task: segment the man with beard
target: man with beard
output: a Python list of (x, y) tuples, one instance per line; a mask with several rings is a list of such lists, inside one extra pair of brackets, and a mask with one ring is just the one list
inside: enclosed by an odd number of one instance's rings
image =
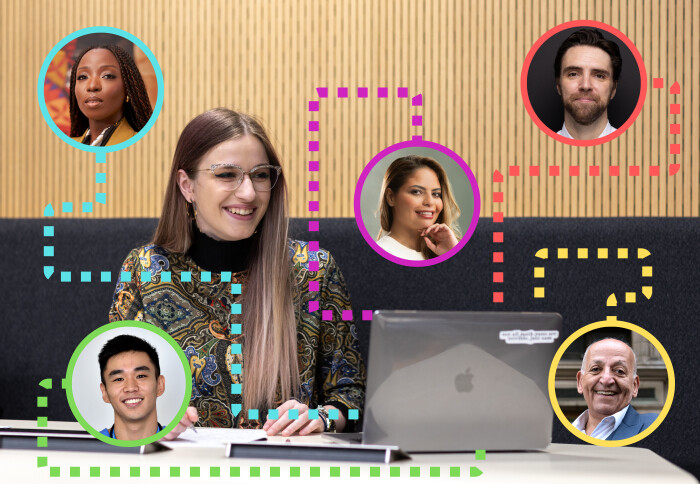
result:
[(608, 338), (593, 343), (586, 349), (580, 371), (577, 374), (577, 391), (583, 395), (588, 407), (573, 423), (574, 427), (592, 437), (604, 440), (622, 440), (636, 435), (651, 425), (659, 414), (640, 414), (631, 405), (632, 398), (637, 396), (640, 381), (637, 372), (636, 357), (631, 347), (617, 339)]
[(581, 29), (570, 35), (562, 44), (556, 54), (554, 68), (557, 90), (565, 107), (563, 128), (556, 134), (572, 139), (581, 140), (589, 140), (603, 137), (616, 131), (609, 123), (607, 113), (608, 105), (615, 95), (622, 64), (619, 47), (615, 42), (604, 39), (599, 31), (592, 29)]

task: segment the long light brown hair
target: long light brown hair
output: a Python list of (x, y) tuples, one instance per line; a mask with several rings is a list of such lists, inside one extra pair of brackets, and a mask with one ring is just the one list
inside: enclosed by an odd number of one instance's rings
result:
[[(244, 342), (243, 346), (244, 368), (244, 380), (243, 405), (245, 409), (270, 408), (276, 404), (276, 394), (279, 386), (283, 402), (300, 393), (300, 384), (294, 304), (294, 285), (291, 262), (288, 251), (287, 185), (282, 171), (271, 193), (268, 207), (252, 239), (252, 246), (249, 258), (248, 277), (242, 296)], [(184, 129), (177, 143), (160, 220), (152, 242), (171, 252), (185, 254), (192, 242), (191, 220), (187, 214), (187, 203), (178, 186), (178, 170), (183, 169), (194, 181), (200, 160), (213, 148), (223, 142), (248, 135), (255, 136), (264, 146), (270, 165), (280, 166), (279, 158), (264, 128), (254, 117), (218, 107), (195, 117)]]
[[(421, 168), (429, 168), (435, 173), (440, 183), (443, 208), (437, 218), (436, 223), (442, 223), (448, 226), (455, 234), (457, 238), (461, 238), (461, 233), (458, 224), (460, 210), (452, 195), (451, 185), (443, 168), (436, 160), (428, 157), (413, 155), (398, 158), (391, 163), (384, 176), (380, 192), (379, 211), (381, 228), (377, 240), (385, 233), (389, 233), (394, 222), (393, 209), (389, 204), (387, 198), (387, 193), (389, 189), (396, 194), (414, 172)], [(427, 260), (438, 256), (428, 248), (424, 241), (421, 237), (421, 252)]]

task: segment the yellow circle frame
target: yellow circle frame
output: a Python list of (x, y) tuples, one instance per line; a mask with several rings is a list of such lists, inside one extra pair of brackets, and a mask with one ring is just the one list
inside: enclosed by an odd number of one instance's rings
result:
[[(555, 354), (550, 367), (548, 382), (548, 391), (551, 404), (559, 420), (572, 434), (584, 441), (594, 445), (609, 447), (619, 447), (629, 445), (637, 442), (651, 434), (662, 422), (668, 413), (672, 403), (675, 390), (675, 376), (672, 364), (667, 352), (661, 344), (652, 334), (638, 326), (628, 322), (620, 321), (614, 316), (609, 316), (606, 320), (593, 323), (579, 329), (565, 340)], [(561, 358), (572, 342), (586, 333), (604, 327), (619, 327), (636, 332), (651, 342), (660, 354), (665, 364), (668, 377), (668, 393), (665, 404), (656, 420), (647, 428), (635, 436), (626, 439), (609, 441), (590, 437), (577, 429), (566, 419), (558, 403), (555, 392), (555, 374)]]

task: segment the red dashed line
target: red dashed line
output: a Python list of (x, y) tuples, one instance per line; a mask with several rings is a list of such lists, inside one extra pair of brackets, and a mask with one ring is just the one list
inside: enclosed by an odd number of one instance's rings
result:
[[(504, 202), (503, 192), (497, 192), (497, 184), (503, 183), (505, 177), (496, 169), (493, 175), (494, 188), (493, 197), (494, 208), (493, 219), (494, 223), (503, 223), (503, 211), (497, 211), (496, 204), (500, 204)], [(501, 264), (504, 260), (504, 254), (500, 246), (494, 246), (493, 259), (493, 264)], [(504, 236), (503, 232), (494, 230), (493, 235), (493, 244), (502, 244), (504, 240)], [(504, 293), (501, 291), (494, 290), (493, 295), (493, 303), (504, 303)], [(494, 270), (492, 279), (494, 284), (499, 284), (503, 283), (503, 272)], [(518, 176), (520, 172), (520, 167), (516, 166), (511, 166), (508, 173), (512, 176)]]
[[(681, 155), (681, 143), (669, 143), (669, 155)], [(681, 105), (678, 103), (671, 103), (669, 106), (669, 111), (670, 115), (681, 115)], [(671, 123), (669, 133), (672, 135), (680, 135), (681, 125), (677, 123)], [(669, 89), (670, 95), (680, 95), (680, 85), (678, 82), (674, 82)], [(662, 89), (664, 86), (664, 78), (654, 78), (652, 84), (653, 88), (657, 88)], [(674, 175), (680, 170), (680, 164), (669, 164), (669, 174)]]

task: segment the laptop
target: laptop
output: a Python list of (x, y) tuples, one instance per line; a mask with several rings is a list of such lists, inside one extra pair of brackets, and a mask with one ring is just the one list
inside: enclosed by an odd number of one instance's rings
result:
[(395, 445), (408, 452), (543, 449), (551, 442), (553, 413), (548, 394), (548, 373), (554, 354), (561, 342), (562, 317), (554, 313), (409, 311), (375, 311), (371, 326), (366, 400), (362, 444)]

